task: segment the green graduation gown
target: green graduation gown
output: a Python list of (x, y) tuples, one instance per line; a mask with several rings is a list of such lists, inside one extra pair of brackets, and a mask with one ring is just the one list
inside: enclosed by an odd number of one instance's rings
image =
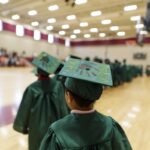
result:
[(49, 127), (51, 123), (67, 115), (68, 113), (68, 109), (65, 100), (64, 93), (64, 89), (60, 81), (58, 81), (54, 78), (51, 79), (49, 78), (45, 80), (38, 80), (33, 83), (27, 87), (23, 95), (23, 97), (16, 117), (14, 122), (13, 127), (15, 130), (24, 134), (28, 134), (29, 136), (29, 150), (38, 150), (41, 142)]
[(58, 121), (52, 124), (42, 142), (40, 148), (40, 150), (132, 150), (132, 149), (123, 129), (121, 128), (119, 124), (110, 117), (105, 116), (95, 111), (95, 112), (88, 114), (81, 114), (73, 113)]

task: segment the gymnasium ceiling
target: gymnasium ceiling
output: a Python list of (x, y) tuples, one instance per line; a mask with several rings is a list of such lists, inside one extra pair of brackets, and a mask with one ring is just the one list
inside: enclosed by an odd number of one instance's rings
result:
[[(13, 20), (12, 17), (14, 15), (19, 15), (19, 20), (16, 16), (15, 21), (18, 24), (27, 25), (31, 25), (31, 22), (38, 22), (37, 26), (34, 26), (35, 29), (45, 30), (49, 33), (57, 34), (62, 37), (66, 37), (70, 38), (70, 37), (78, 39), (84, 39), (89, 37), (92, 38), (99, 38), (97, 39), (111, 38), (134, 37), (136, 34), (136, 30), (135, 26), (137, 21), (131, 21), (131, 16), (145, 16), (146, 12), (146, 6), (147, 0), (84, 0), (88, 2), (81, 4), (76, 4), (72, 7), (73, 0), (69, 0), (68, 4), (65, 2), (68, 0), (0, 0), (0, 2), (10, 1), (4, 4), (0, 4), (0, 13), (0, 18), (5, 20), (8, 19)], [(130, 11), (124, 11), (124, 7), (129, 5), (136, 5), (137, 9)], [(101, 15), (92, 17), (90, 13), (94, 11), (100, 11)], [(111, 19), (111, 24), (104, 25), (100, 22), (107, 19)], [(28, 12), (32, 10), (36, 10), (37, 14), (29, 17)], [(71, 20), (67, 20), (66, 16), (75, 15), (77, 19)], [(120, 28), (116, 31), (111, 31), (109, 27), (116, 26)], [(125, 32), (125, 36), (118, 37), (117, 33), (121, 31)], [(48, 6), (53, 6), (58, 4), (58, 7), (53, 7), (50, 9), (58, 9), (53, 11), (48, 10)], [(48, 19), (55, 18), (56, 22), (52, 23), (48, 23)], [(73, 33), (75, 29), (80, 29), (80, 33)], [(86, 22), (84, 27), (81, 27), (80, 24), (82, 22)], [(92, 29), (96, 31), (94, 32), (89, 31), (91, 28), (98, 28), (96, 29)], [(68, 25), (63, 27), (69, 28), (67, 29), (62, 29), (62, 25)], [(66, 31), (65, 32), (60, 32), (60, 34), (66, 34), (64, 35), (59, 35), (59, 31)], [(99, 33), (104, 33), (107, 35), (104, 37), (99, 37), (105, 35)], [(49, 30), (46, 30), (48, 25)], [(83, 0), (79, 0), (80, 3)], [(88, 33), (90, 35), (84, 35)], [(75, 32), (79, 32), (78, 30)], [(88, 22), (88, 27), (87, 25)]]

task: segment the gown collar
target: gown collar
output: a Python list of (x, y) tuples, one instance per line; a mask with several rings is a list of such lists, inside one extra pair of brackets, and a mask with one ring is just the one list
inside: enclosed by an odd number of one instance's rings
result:
[(95, 112), (95, 109), (91, 109), (93, 110), (86, 111), (76, 110), (72, 110), (71, 113), (82, 114), (89, 114)]
[(40, 76), (38, 76), (38, 80), (46, 80), (50, 79), (50, 77)]

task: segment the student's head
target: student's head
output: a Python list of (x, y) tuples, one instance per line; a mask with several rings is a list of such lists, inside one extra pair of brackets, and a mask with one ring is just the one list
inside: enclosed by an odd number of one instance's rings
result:
[(39, 75), (44, 76), (49, 76), (49, 74), (53, 74), (53, 73), (57, 72), (57, 68), (59, 70), (60, 68), (59, 67), (61, 63), (61, 61), (60, 61), (56, 58), (52, 56), (45, 52), (41, 52), (37, 57), (33, 59), (32, 63), (37, 69), (33, 72), (35, 72), (35, 74), (39, 76)]
[(93, 108), (93, 103), (94, 105), (95, 101), (99, 99), (103, 91), (103, 88), (101, 84), (94, 83), (87, 81), (76, 79), (71, 78), (67, 78), (65, 82), (66, 92), (66, 99), (67, 103), (70, 108), (71, 109), (88, 110)]
[(64, 66), (60, 72), (59, 73), (60, 77), (61, 76), (67, 77), (65, 82), (66, 92), (66, 98), (68, 106), (72, 109), (84, 110), (88, 110), (92, 108), (95, 101), (99, 99), (103, 91), (103, 86), (101, 85), (107, 85), (112, 86), (113, 84), (112, 79), (110, 66), (105, 64), (102, 64), (91, 61), (82, 60), (74, 59), (70, 58), (64, 65)]
[(108, 59), (106, 59), (104, 60), (105, 64), (111, 64), (111, 61)]
[(85, 60), (90, 61), (90, 57), (86, 57)]
[(123, 59), (123, 64), (126, 64), (127, 60), (125, 59)]

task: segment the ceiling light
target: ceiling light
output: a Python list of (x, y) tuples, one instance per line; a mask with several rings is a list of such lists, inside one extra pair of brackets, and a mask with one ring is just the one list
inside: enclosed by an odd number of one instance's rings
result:
[(138, 29), (144, 28), (144, 24), (138, 24), (134, 27)]
[(88, 26), (88, 22), (81, 22), (80, 25), (80, 27), (84, 27)]
[(32, 22), (31, 25), (34, 26), (38, 26), (39, 24), (39, 22), (35, 21), (36, 22)]
[(67, 24), (63, 25), (62, 24), (62, 29), (69, 29), (71, 27)]
[(65, 18), (68, 20), (72, 20), (76, 19), (76, 16), (74, 15), (70, 15)]
[(24, 36), (24, 27), (21, 25), (16, 25), (16, 35), (19, 36)]
[(65, 35), (67, 33), (64, 31), (59, 31), (59, 35)]
[(0, 0), (1, 5), (2, 4), (5, 4), (9, 2), (9, 0)]
[(41, 38), (41, 34), (39, 30), (34, 30), (34, 40), (40, 40)]
[(137, 5), (128, 5), (130, 6), (125, 6), (124, 9), (124, 11), (132, 11), (137, 9)]
[(98, 29), (96, 28), (92, 28), (91, 27), (90, 32), (98, 32)]
[(137, 21), (141, 19), (141, 16), (133, 16), (129, 19), (132, 21)]
[(79, 5), (87, 3), (87, 0), (76, 0), (75, 3), (75, 4)]
[(120, 36), (125, 36), (125, 32), (118, 32), (117, 35)]
[(70, 38), (73, 39), (77, 38), (77, 36), (75, 35), (71, 35)]
[(119, 27), (117, 26), (114, 26), (110, 27), (111, 32), (112, 31), (116, 31), (119, 30)]
[(149, 34), (148, 33), (147, 31), (140, 31), (140, 34), (145, 35)]
[(49, 43), (53, 43), (54, 41), (54, 36), (52, 34), (48, 34), (48, 41)]
[(102, 24), (104, 25), (111, 24), (112, 21), (109, 19), (105, 20), (102, 20), (101, 23)]
[(81, 33), (80, 29), (75, 29), (73, 32), (74, 34), (78, 34)]
[(52, 5), (48, 7), (48, 10), (53, 11), (60, 9), (59, 8), (59, 6), (57, 5)]
[(93, 11), (92, 13), (91, 11), (91, 16), (96, 17), (94, 16), (99, 16), (103, 13), (100, 11)]
[(3, 23), (0, 19), (0, 31), (4, 30), (3, 29)]
[(56, 19), (54, 18), (50, 18), (46, 21), (49, 23), (55, 23), (56, 21)]
[(47, 26), (46, 29), (50, 31), (53, 30), (54, 27), (52, 26)]
[(104, 33), (100, 33), (99, 36), (101, 37), (105, 37), (107, 35)]
[(28, 11), (28, 15), (32, 16), (37, 15), (37, 11), (35, 10), (30, 10), (32, 11)]
[(92, 36), (89, 34), (84, 34), (84, 38), (90, 38)]
[(19, 20), (20, 18), (20, 16), (16, 14), (15, 16), (14, 14), (11, 18), (14, 20)]

